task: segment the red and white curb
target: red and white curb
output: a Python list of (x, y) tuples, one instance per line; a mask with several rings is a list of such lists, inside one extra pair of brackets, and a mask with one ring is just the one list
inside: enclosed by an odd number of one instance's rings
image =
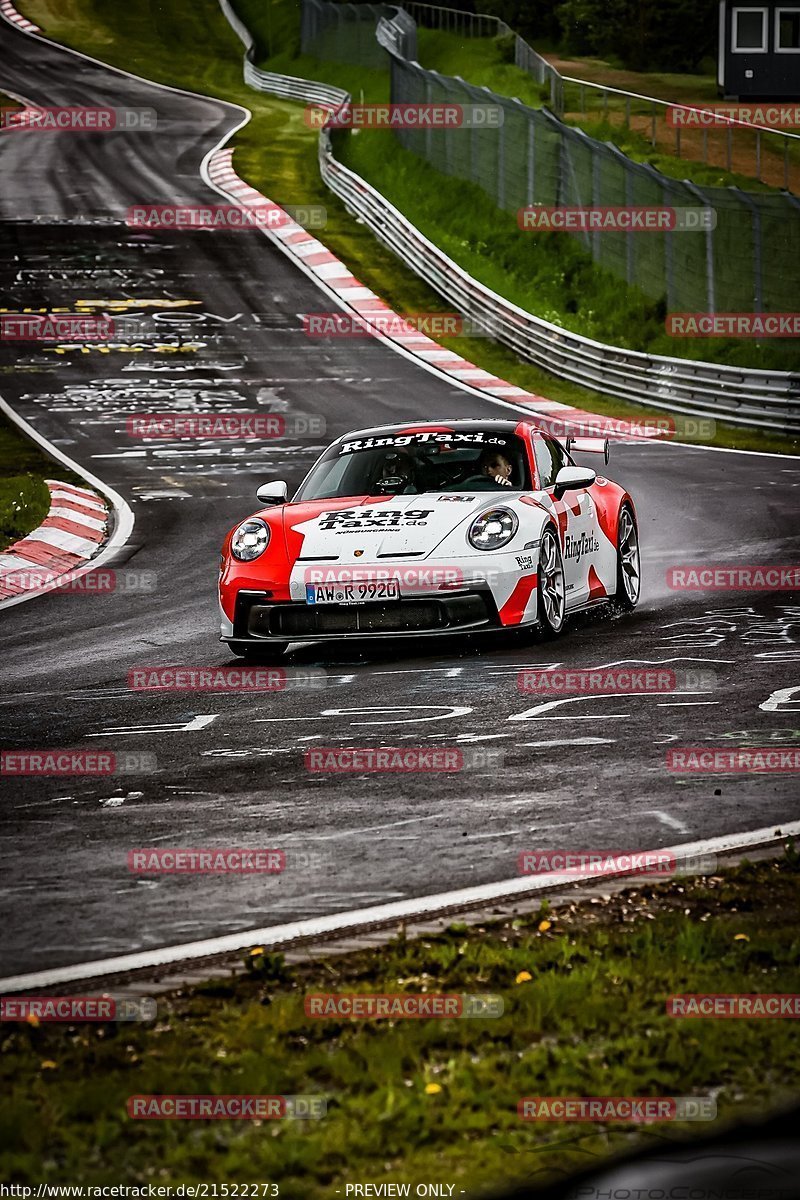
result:
[(62, 578), (83, 567), (96, 556), (107, 539), (109, 510), (103, 499), (94, 491), (53, 480), (46, 480), (50, 492), (51, 502), (48, 516), (39, 527), (0, 554), (0, 600), (49, 589)]
[(20, 13), (16, 9), (10, 0), (0, 0), (0, 14), (11, 23), (17, 26), (26, 32), (31, 33), (36, 33), (41, 32), (38, 26), (29, 21)]
[[(342, 306), (350, 309), (367, 324), (375, 317), (380, 317), (380, 325), (402, 320), (376, 293), (362, 284), (329, 249), (277, 205), (241, 179), (232, 166), (233, 149), (218, 149), (208, 159), (206, 165), (209, 182), (244, 208), (260, 208), (276, 213), (274, 225), (265, 225), (264, 230), (308, 274), (315, 278), (323, 289), (333, 294)], [(602, 416), (539, 396), (496, 376), (443, 347), (426, 335), (415, 330), (388, 334), (376, 325), (376, 336), (399, 347), (460, 385), (515, 407), (520, 406), (533, 422), (560, 434), (572, 432), (612, 437), (618, 440), (664, 436), (646, 422), (632, 424), (621, 420), (608, 421)]]

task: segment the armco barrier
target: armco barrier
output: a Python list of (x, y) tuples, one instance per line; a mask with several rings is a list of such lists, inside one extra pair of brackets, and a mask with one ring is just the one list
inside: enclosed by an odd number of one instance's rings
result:
[[(546, 321), (517, 306), (473, 278), (431, 242), (377, 190), (334, 157), (329, 131), (322, 129), (319, 140), (320, 173), (327, 186), (390, 249), (461, 313), (485, 324), (497, 340), (550, 373), (588, 388), (653, 408), (728, 421), (736, 424), (789, 433), (800, 432), (800, 374), (742, 368), (686, 359), (652, 355), (600, 343)], [(256, 90), (295, 100), (338, 108), (350, 97), (340, 89), (316, 82), (262, 71), (253, 64), (253, 40), (226, 0), (219, 3), (245, 46), (245, 81)], [(396, 40), (389, 20), (378, 22), (377, 38), (388, 50)]]

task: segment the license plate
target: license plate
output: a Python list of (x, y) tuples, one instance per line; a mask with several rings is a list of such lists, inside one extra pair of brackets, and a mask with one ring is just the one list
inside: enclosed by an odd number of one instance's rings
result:
[(328, 604), (351, 605), (386, 600), (400, 600), (399, 580), (387, 580), (372, 582), (306, 584), (306, 603), (311, 604)]

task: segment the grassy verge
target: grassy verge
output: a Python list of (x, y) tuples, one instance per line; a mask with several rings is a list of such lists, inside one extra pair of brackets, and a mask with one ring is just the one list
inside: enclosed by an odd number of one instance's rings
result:
[[(253, 113), (253, 121), (237, 135), (235, 165), (242, 176), (278, 203), (326, 205), (329, 219), (322, 239), (362, 280), (399, 312), (447, 311), (447, 305), (410, 270), (376, 241), (367, 228), (354, 220), (323, 185), (318, 172), (316, 136), (304, 119), (302, 105), (275, 100), (246, 88), (241, 78), (241, 46), (211, 0), (205, 0), (188, 11), (150, 1), (111, 10), (100, 0), (21, 0), (23, 10), (50, 36), (155, 80), (198, 90), (246, 105)], [(575, 258), (576, 248), (563, 247), (550, 267), (551, 291), (561, 303), (540, 305), (529, 289), (519, 290), (533, 308), (552, 319), (565, 320), (564, 306), (581, 305), (569, 317), (579, 326), (585, 319), (593, 329), (592, 309), (581, 289), (587, 288), (597, 310), (615, 313), (627, 303), (628, 322), (616, 322), (621, 333), (640, 326), (658, 327), (656, 317), (644, 299), (625, 301), (618, 281), (596, 281), (588, 258)], [(272, 68), (364, 91), (366, 99), (385, 99), (387, 83), (383, 74), (291, 57), (297, 44), (296, 9), (288, 0), (276, 0), (266, 11), (260, 0), (238, 0), (237, 9), (258, 36), (265, 54), (271, 41), (285, 50), (269, 61)], [(501, 377), (531, 391), (579, 408), (621, 418), (643, 416), (644, 409), (553, 377), (486, 339), (442, 338), (442, 344)], [(712, 444), (765, 451), (795, 452), (797, 440), (720, 424)], [(497, 266), (492, 277), (501, 292), (509, 294), (513, 260), (506, 271)], [(407, 154), (410, 192), (420, 188), (412, 173), (426, 165)], [(459, 192), (456, 203), (460, 209), (464, 188), (433, 172), (437, 197), (444, 181)], [(478, 245), (469, 262), (486, 267), (486, 245)], [(543, 285), (548, 272), (536, 258), (537, 281)], [(496, 219), (497, 212), (480, 192), (481, 201)], [(453, 257), (466, 256), (466, 246), (459, 244)], [(568, 294), (568, 304), (558, 291), (560, 279)], [(365, 157), (375, 154), (367, 145)]]
[[(443, 31), (421, 29), (417, 32), (420, 64), (450, 76), (458, 75), (471, 84), (487, 87), (498, 95), (517, 97), (531, 107), (550, 106), (550, 85), (539, 85), (528, 73), (508, 62), (503, 38), (465, 38)], [(719, 167), (694, 161), (688, 155), (679, 159), (667, 149), (654, 147), (645, 135), (622, 125), (625, 103), (622, 98), (610, 98), (608, 112), (620, 116), (618, 121), (604, 120), (599, 96), (586, 91), (583, 98), (590, 102), (585, 115), (567, 115), (567, 123), (579, 127), (592, 138), (602, 142), (611, 141), (632, 161), (647, 164), (672, 179), (689, 180), (701, 186), (722, 187), (735, 186), (747, 191), (778, 191), (748, 175), (725, 171)], [(636, 76), (636, 89), (627, 86), (625, 90), (637, 90), (648, 95), (656, 94), (648, 91), (648, 75)], [(568, 106), (578, 102), (579, 90), (576, 85), (567, 85)], [(660, 86), (666, 90), (669, 81), (676, 76), (658, 76)], [(596, 79), (611, 86), (622, 86), (603, 79)], [(580, 64), (572, 64), (580, 78)], [(677, 102), (675, 94), (665, 97)]]
[(70, 481), (53, 462), (48, 459), (4, 417), (0, 416), (0, 552), (39, 526), (48, 513), (50, 504), (49, 490), (44, 480), (55, 476)]
[[(162, 996), (155, 1026), (4, 1025), (1, 1113), (7, 1179), (28, 1183), (51, 1180), (88, 1183), (270, 1180), (280, 1186), (280, 1196), (307, 1200), (333, 1196), (348, 1181), (443, 1180), (471, 1193), (502, 1180), (546, 1179), (650, 1141), (695, 1135), (784, 1104), (797, 1095), (800, 1043), (792, 1020), (677, 1020), (666, 1015), (665, 998), (674, 993), (786, 993), (800, 991), (800, 873), (796, 854), (779, 861), (742, 865), (717, 876), (634, 887), (600, 900), (579, 900), (523, 917), (474, 927), (454, 925), (439, 935), (291, 967), (255, 947), (249, 956), (250, 972)], [(715, 1096), (719, 1112), (714, 1126), (532, 1125), (517, 1118), (518, 1099), (534, 1096)], [(317, 1122), (133, 1121), (125, 1113), (128, 1096), (155, 1094), (315, 1094), (327, 1098), (328, 1114)], [(502, 996), (505, 1012), (497, 1019), (370, 1020), (318, 1019), (305, 1015), (305, 996), (318, 993), (489, 993)]]

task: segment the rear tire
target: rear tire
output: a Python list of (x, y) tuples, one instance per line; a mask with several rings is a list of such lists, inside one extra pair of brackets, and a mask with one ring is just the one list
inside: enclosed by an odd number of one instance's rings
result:
[(563, 632), (566, 622), (566, 595), (563, 562), (558, 537), (552, 527), (547, 527), (543, 532), (541, 540), (537, 589), (538, 601), (538, 618), (543, 638), (553, 638), (558, 636)]
[(623, 504), (620, 510), (617, 540), (617, 588), (614, 600), (615, 606), (622, 611), (632, 611), (639, 601), (641, 588), (641, 561), (637, 525), (632, 510), (628, 504)]
[(244, 642), (229, 642), (228, 646), (233, 654), (248, 661), (259, 662), (266, 664), (278, 664), (286, 657), (288, 646), (284, 644), (266, 645), (262, 646)]

